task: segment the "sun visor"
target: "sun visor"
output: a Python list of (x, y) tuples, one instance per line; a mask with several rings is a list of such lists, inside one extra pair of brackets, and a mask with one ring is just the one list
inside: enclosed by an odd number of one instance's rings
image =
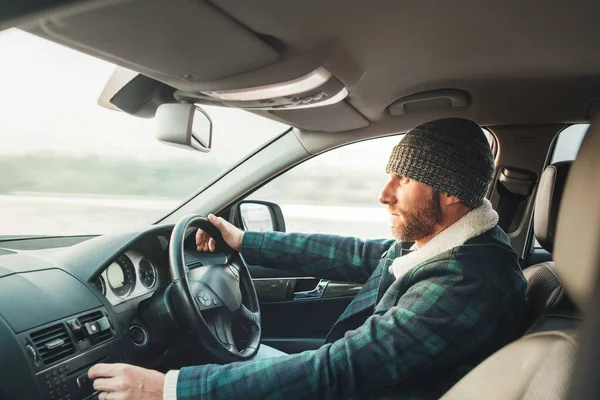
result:
[(136, 0), (138, 1), (110, 2), (108, 6), (86, 9), (76, 14), (63, 15), (40, 21), (27, 31), (155, 78), (164, 82), (196, 82), (213, 81), (263, 67), (276, 61), (280, 54), (250, 31), (209, 4), (199, 1), (177, 0)]

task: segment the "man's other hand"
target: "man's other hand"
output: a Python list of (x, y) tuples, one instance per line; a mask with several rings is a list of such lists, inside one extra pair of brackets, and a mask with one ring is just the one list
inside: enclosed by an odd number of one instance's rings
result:
[(88, 377), (94, 381), (93, 386), (95, 390), (99, 391), (99, 400), (162, 400), (165, 375), (157, 371), (142, 368), (126, 364), (97, 364), (88, 370)]
[[(216, 217), (212, 213), (208, 217), (209, 220), (221, 233), (225, 242), (233, 249), (238, 252), (240, 251), (242, 243), (244, 232), (220, 217)], [(198, 251), (209, 251), (213, 252), (215, 249), (215, 240), (202, 230), (198, 229), (196, 236), (196, 242)]]

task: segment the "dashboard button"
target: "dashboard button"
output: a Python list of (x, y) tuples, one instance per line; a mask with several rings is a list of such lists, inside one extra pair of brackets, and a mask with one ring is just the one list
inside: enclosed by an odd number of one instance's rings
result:
[(135, 345), (142, 346), (146, 344), (148, 340), (148, 336), (147, 333), (144, 328), (141, 327), (137, 325), (134, 325), (130, 327), (129, 331), (131, 340)]
[(86, 371), (86, 373), (78, 377), (76, 380), (77, 383), (80, 388), (84, 387), (89, 381), (89, 379), (87, 373)]

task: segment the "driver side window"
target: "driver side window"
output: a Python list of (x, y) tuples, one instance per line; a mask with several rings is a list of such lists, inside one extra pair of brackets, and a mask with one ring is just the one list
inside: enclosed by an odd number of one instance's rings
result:
[(322, 233), (361, 237), (362, 239), (391, 237), (389, 218), (386, 207), (378, 202), (379, 194), (388, 179), (385, 169), (392, 148), (400, 141), (402, 134), (369, 140), (340, 147), (317, 156), (295, 167), (267, 184), (249, 196), (247, 200), (259, 200), (277, 203), (282, 209), (288, 232)]

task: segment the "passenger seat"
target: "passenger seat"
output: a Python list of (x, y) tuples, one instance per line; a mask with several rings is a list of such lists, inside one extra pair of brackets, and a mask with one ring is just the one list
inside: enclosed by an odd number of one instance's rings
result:
[[(575, 370), (579, 340), (575, 328), (552, 329), (526, 335), (496, 352), (472, 370), (443, 396), (441, 400), (564, 400), (568, 398), (570, 382)], [(600, 159), (597, 154), (600, 147), (600, 124), (593, 122), (587, 132), (577, 157), (573, 163), (562, 203), (556, 232), (558, 238), (553, 248), (557, 272), (565, 292), (562, 299), (570, 299), (585, 318), (598, 311), (589, 306), (599, 298), (594, 290), (599, 271), (600, 249), (598, 245), (600, 234), (600, 209), (596, 200), (600, 195), (600, 188), (596, 183), (600, 177)], [(539, 301), (543, 302), (547, 299), (537, 296), (548, 291), (531, 292), (534, 287), (530, 285), (532, 305)], [(556, 186), (555, 180), (544, 177), (540, 185), (543, 193), (545, 186)], [(559, 208), (551, 203), (546, 212), (556, 221), (554, 207)], [(592, 372), (585, 375), (586, 385), (595, 377)], [(557, 176), (557, 168), (548, 176)], [(597, 391), (589, 390), (586, 398)], [(576, 398), (582, 398), (582, 393), (575, 393)], [(543, 279), (537, 274), (536, 282)], [(544, 207), (536, 212), (544, 213)], [(597, 325), (590, 325), (597, 331)], [(534, 270), (529, 278), (534, 278)], [(555, 269), (547, 269), (553, 273)], [(589, 384), (585, 389), (591, 389)]]
[[(559, 279), (556, 274), (554, 262), (550, 261), (530, 266), (523, 271), (528, 283), (526, 294), (529, 306), (529, 311), (524, 324), (525, 333), (537, 332), (555, 329), (565, 329), (572, 328), (577, 321), (576, 314), (576, 309), (570, 300), (566, 297)], [(551, 254), (553, 250), (558, 213), (571, 162), (567, 161), (549, 165), (543, 172), (538, 188), (536, 199), (534, 219), (534, 231), (536, 238), (542, 247)]]

